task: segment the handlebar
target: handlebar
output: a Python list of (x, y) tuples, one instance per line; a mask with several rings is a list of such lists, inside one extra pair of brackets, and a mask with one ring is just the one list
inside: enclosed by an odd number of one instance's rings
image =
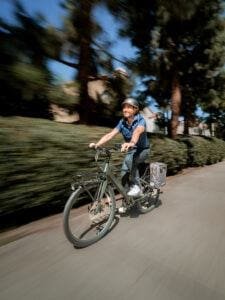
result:
[[(115, 145), (111, 147), (104, 147), (90, 148), (96, 151), (95, 157), (95, 161), (97, 162), (99, 157), (99, 155), (106, 155), (109, 160), (111, 156), (112, 151), (113, 152), (116, 151), (120, 151), (121, 149), (122, 143), (115, 143), (117, 144), (113, 144)], [(127, 151), (123, 153), (128, 153), (133, 150), (137, 148), (135, 145), (134, 147), (130, 147), (128, 151)]]
[(97, 163), (99, 156), (100, 155), (104, 155), (109, 159), (111, 157), (111, 153), (114, 151), (119, 151), (121, 147), (118, 145), (116, 145), (112, 147), (103, 147), (91, 148), (94, 149), (96, 152), (95, 156), (95, 160)]

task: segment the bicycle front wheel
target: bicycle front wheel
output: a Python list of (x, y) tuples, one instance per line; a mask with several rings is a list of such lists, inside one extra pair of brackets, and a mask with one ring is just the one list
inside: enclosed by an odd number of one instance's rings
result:
[(67, 202), (64, 210), (63, 219), (63, 225), (65, 234), (67, 238), (75, 247), (80, 248), (85, 247), (97, 241), (103, 237), (107, 232), (110, 228), (115, 216), (116, 205), (113, 191), (108, 185), (100, 200), (99, 195), (101, 185), (97, 186), (99, 187), (94, 186), (86, 187), (80, 187), (75, 191), (71, 195)]

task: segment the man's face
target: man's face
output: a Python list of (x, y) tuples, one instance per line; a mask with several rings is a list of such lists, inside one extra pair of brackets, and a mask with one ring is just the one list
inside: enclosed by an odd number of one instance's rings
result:
[(135, 113), (136, 115), (137, 110), (138, 109), (129, 104), (124, 104), (122, 110), (124, 118), (127, 118), (134, 117)]

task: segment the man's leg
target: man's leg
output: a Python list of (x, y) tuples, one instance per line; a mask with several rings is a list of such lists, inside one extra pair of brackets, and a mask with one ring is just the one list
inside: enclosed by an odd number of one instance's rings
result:
[(134, 152), (130, 152), (128, 153), (127, 153), (124, 159), (121, 170), (121, 181), (123, 186), (125, 186), (127, 183), (130, 184), (130, 180), (129, 180), (132, 168), (133, 158), (133, 156)]
[(141, 163), (145, 162), (146, 158), (147, 160), (149, 156), (149, 149), (145, 149), (140, 152), (137, 152), (133, 155), (133, 159), (131, 171), (131, 180), (132, 184), (139, 185), (140, 185), (140, 177), (138, 168)]
[(141, 151), (132, 151), (128, 153), (125, 157), (122, 167), (121, 173), (122, 177), (122, 184), (127, 182), (127, 173), (130, 172), (130, 185), (131, 187), (128, 193), (129, 196), (137, 196), (139, 195), (141, 191), (140, 182), (140, 178), (139, 174), (138, 165), (143, 162), (148, 158), (149, 154), (149, 149), (145, 149)]
[[(127, 153), (124, 159), (121, 170), (121, 183), (125, 188), (128, 183), (128, 187), (130, 187), (130, 175), (132, 167), (133, 158), (133, 154), (134, 153), (131, 152)], [(123, 203), (122, 202), (122, 206), (118, 208), (119, 213), (125, 213), (127, 209), (125, 204)]]

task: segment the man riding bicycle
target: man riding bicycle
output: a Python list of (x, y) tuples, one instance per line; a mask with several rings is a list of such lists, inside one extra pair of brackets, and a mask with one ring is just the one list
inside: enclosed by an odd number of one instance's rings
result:
[(122, 179), (122, 183), (125, 183), (127, 174), (130, 174), (130, 188), (128, 192), (128, 196), (138, 197), (141, 193), (141, 189), (139, 181), (139, 176), (138, 165), (143, 162), (148, 158), (149, 154), (149, 141), (147, 137), (146, 128), (146, 123), (144, 118), (139, 112), (139, 104), (134, 98), (128, 98), (123, 101), (122, 105), (122, 109), (123, 117), (119, 122), (117, 126), (110, 132), (102, 137), (97, 143), (90, 143), (89, 147), (94, 147), (96, 148), (101, 146), (110, 140), (119, 133), (122, 134), (125, 141), (121, 147), (121, 152), (127, 152), (123, 162), (121, 171)]

